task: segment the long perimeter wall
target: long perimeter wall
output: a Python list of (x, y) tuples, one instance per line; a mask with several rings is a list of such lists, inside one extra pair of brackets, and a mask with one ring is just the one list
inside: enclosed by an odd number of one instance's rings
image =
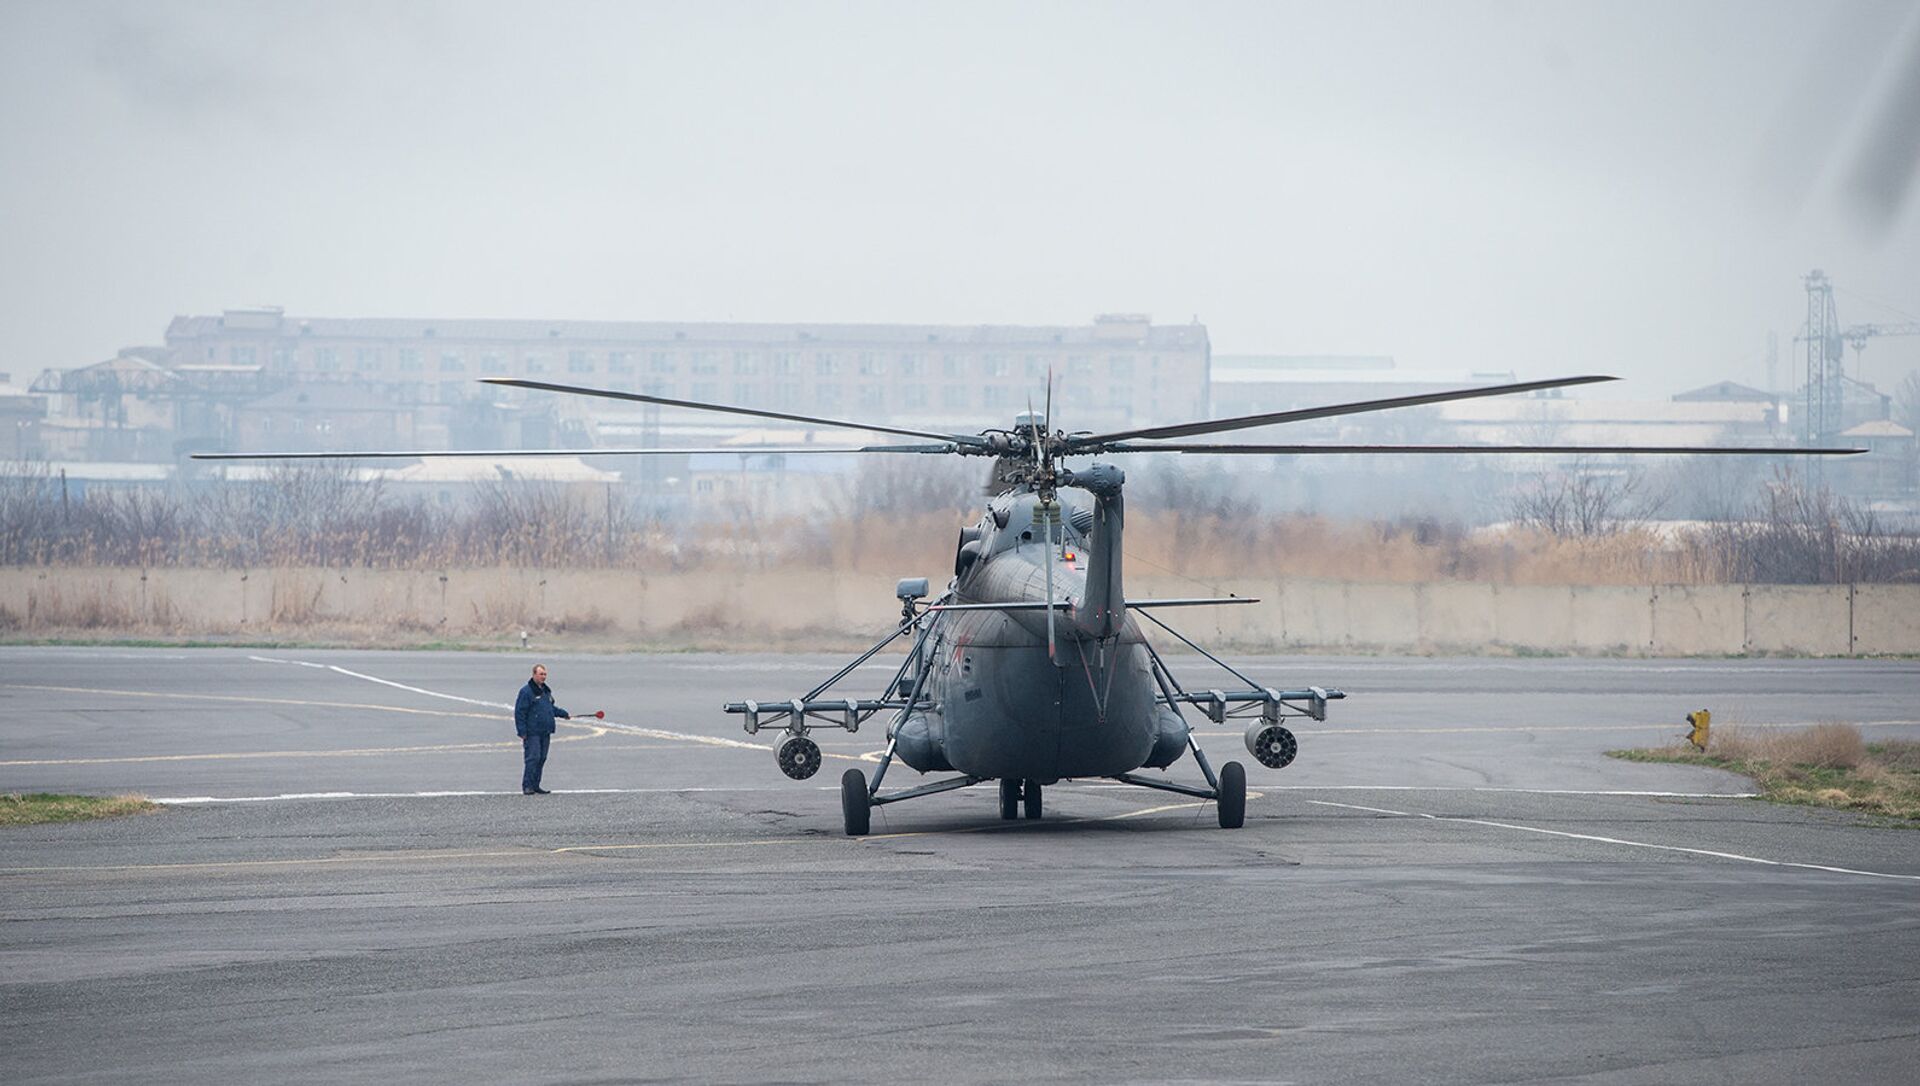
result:
[[(801, 643), (811, 636), (858, 639), (888, 628), (899, 614), (890, 579), (831, 573), (705, 572), (692, 574), (516, 569), (389, 571), (294, 568), (241, 570), (79, 568), (0, 568), (0, 635), (25, 639), (79, 630), (223, 637), (290, 636), (315, 628), (347, 628), (389, 638), (509, 638), (520, 631), (577, 633), (630, 643), (686, 643), (724, 637), (744, 649)], [(1459, 583), (1393, 584), (1295, 578), (1207, 583), (1137, 575), (1127, 582), (1130, 598), (1231, 594), (1260, 598), (1257, 604), (1158, 612), (1178, 629), (1227, 647), (1432, 653), (1497, 651), (1627, 655), (1920, 655), (1920, 585), (1777, 586), (1773, 585), (1530, 586)]]

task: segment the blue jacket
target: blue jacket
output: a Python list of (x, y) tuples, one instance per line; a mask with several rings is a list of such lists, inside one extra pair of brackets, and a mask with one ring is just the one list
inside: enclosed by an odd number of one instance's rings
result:
[(515, 708), (516, 733), (522, 737), (532, 734), (552, 734), (555, 730), (555, 717), (570, 719), (570, 714), (554, 703), (550, 687), (530, 681), (520, 689)]

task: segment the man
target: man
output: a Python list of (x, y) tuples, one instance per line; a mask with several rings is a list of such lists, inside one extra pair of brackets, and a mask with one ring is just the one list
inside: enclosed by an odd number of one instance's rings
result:
[(555, 704), (547, 680), (548, 673), (544, 665), (535, 664), (530, 681), (520, 690), (515, 707), (516, 732), (523, 738), (524, 764), (522, 790), (524, 795), (551, 794), (541, 786), (541, 778), (555, 726), (555, 718), (570, 719), (570, 714)]

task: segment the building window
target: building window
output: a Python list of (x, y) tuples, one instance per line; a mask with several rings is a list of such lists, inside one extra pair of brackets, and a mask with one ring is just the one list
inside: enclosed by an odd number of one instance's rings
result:
[(963, 370), (963, 360), (959, 355), (948, 354), (942, 356), (942, 376), (949, 378), (958, 378), (962, 376)]
[(1008, 399), (1008, 390), (995, 386), (985, 386), (982, 391), (982, 407), (989, 409), (997, 409), (1007, 407)]
[(992, 378), (1004, 378), (1011, 375), (1011, 364), (1009, 359), (1002, 355), (983, 355), (982, 366), (985, 376)]
[(591, 353), (583, 350), (570, 350), (568, 354), (568, 372), (578, 374), (589, 374), (594, 372), (594, 361)]
[(652, 352), (649, 358), (649, 372), (655, 374), (672, 374), (676, 372), (676, 363), (671, 353), (667, 352)]
[(230, 348), (229, 355), (231, 364), (250, 366), (256, 364), (257, 352), (255, 347), (249, 346), (235, 346)]
[(632, 353), (623, 351), (609, 351), (607, 357), (607, 370), (609, 374), (631, 374), (635, 372), (635, 368)]
[(733, 371), (735, 375), (757, 375), (760, 371), (760, 360), (753, 352), (740, 351), (733, 354)]
[(339, 368), (339, 357), (337, 348), (326, 347), (328, 348), (314, 348), (313, 353), (314, 368), (321, 372), (333, 372)]
[(858, 362), (860, 375), (875, 376), (884, 375), (886, 371), (886, 362), (884, 357), (875, 353), (864, 353), (859, 356)]
[(798, 356), (792, 352), (777, 352), (773, 358), (773, 371), (776, 375), (787, 376), (796, 375), (800, 372)]
[(754, 406), (755, 385), (745, 382), (736, 382), (733, 387), (733, 395), (732, 402), (739, 406)]
[(397, 353), (397, 365), (399, 370), (403, 372), (420, 372), (423, 368), (422, 352), (414, 348), (400, 348)]
[(924, 408), (927, 403), (927, 388), (921, 384), (908, 384), (901, 387), (901, 407), (906, 408)]
[(531, 374), (539, 374), (547, 372), (548, 364), (546, 357), (541, 354), (528, 354), (523, 357), (524, 372)]
[(1134, 368), (1133, 359), (1125, 356), (1111, 356), (1109, 362), (1110, 376), (1116, 379), (1127, 379), (1133, 376)]
[(965, 409), (969, 407), (969, 391), (966, 386), (959, 385), (945, 386), (942, 391), (942, 406), (947, 409)]
[(1108, 396), (1109, 406), (1117, 408), (1131, 408), (1131, 386), (1117, 384), (1110, 386)]
[(695, 382), (691, 385), (690, 399), (698, 401), (713, 402), (717, 397), (717, 383), (709, 381)]
[(271, 350), (272, 366), (279, 372), (294, 369), (296, 354), (294, 348), (285, 346), (276, 346)]
[(864, 385), (859, 388), (859, 406), (864, 410), (880, 410), (884, 408), (885, 404), (884, 388), (876, 385)]
[(362, 372), (369, 372), (378, 371), (382, 365), (382, 351), (378, 348), (360, 347), (354, 349), (354, 361), (356, 370)]
[(1030, 380), (1037, 380), (1045, 377), (1047, 372), (1041, 357), (1036, 355), (1027, 355), (1024, 359), (1024, 369), (1025, 377)]
[(839, 362), (831, 353), (816, 353), (815, 358), (815, 371), (817, 376), (836, 376), (839, 372)]
[(924, 374), (924, 361), (920, 356), (913, 354), (901, 354), (898, 360), (899, 365), (898, 372), (901, 377), (916, 377)]
[(841, 390), (838, 385), (827, 384), (817, 385), (815, 391), (815, 403), (817, 408), (831, 410), (839, 407), (841, 399)]
[(718, 366), (712, 351), (697, 351), (690, 354), (690, 372), (696, 374), (714, 374), (718, 372)]
[(503, 373), (505, 368), (505, 361), (502, 353), (495, 351), (481, 352), (479, 359), (481, 369), (486, 373), (498, 375)]
[(439, 364), (439, 370), (443, 373), (457, 373), (465, 371), (464, 359), (458, 351), (449, 351), (440, 353)]
[(801, 405), (803, 391), (802, 386), (799, 382), (785, 381), (776, 385), (776, 406), (790, 408)]

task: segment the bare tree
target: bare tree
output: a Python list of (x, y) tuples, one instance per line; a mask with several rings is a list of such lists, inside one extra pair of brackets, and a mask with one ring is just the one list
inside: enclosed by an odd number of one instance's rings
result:
[(1642, 525), (1660, 508), (1662, 500), (1651, 493), (1644, 476), (1634, 469), (1602, 470), (1580, 457), (1562, 469), (1545, 471), (1522, 485), (1509, 502), (1512, 520), (1557, 536), (1589, 537), (1612, 534)]
[(1920, 433), (1920, 370), (1908, 374), (1897, 387), (1894, 394), (1896, 420), (1911, 430)]

